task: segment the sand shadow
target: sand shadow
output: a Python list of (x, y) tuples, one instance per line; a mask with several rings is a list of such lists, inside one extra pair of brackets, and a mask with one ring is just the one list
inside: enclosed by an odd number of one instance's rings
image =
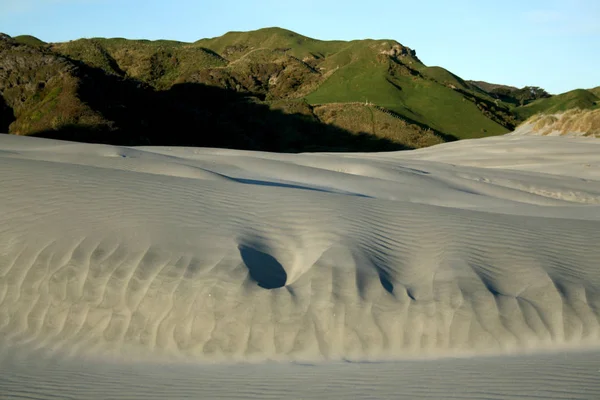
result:
[(276, 289), (285, 286), (287, 279), (287, 274), (282, 265), (273, 257), (266, 253), (251, 247), (240, 245), (238, 248), (243, 261), (248, 269), (251, 278), (261, 287), (265, 289)]
[(382, 286), (388, 293), (393, 294), (394, 294), (394, 286), (389, 277), (388, 274), (383, 271), (379, 270), (378, 271), (379, 279)]
[(345, 192), (333, 190), (323, 189), (315, 187), (306, 186), (298, 184), (285, 183), (281, 182), (272, 182), (260, 180), (251, 179), (243, 178), (229, 178), (236, 182), (244, 184), (253, 185), (287, 188), (320, 192), (324, 193), (328, 193), (341, 194), (359, 197), (368, 198), (373, 198), (369, 196), (359, 193)]

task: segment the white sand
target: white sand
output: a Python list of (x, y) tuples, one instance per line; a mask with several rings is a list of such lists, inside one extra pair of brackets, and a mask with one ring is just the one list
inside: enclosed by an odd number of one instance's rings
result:
[[(289, 155), (209, 149), (133, 148), (79, 144), (0, 135), (0, 396), (38, 398), (246, 398), (391, 398), (600, 398), (600, 141), (554, 137), (502, 137), (452, 143), (412, 152), (369, 154), (315, 154)], [(374, 361), (378, 363), (343, 363), (339, 360)], [(261, 365), (230, 365), (242, 361)]]

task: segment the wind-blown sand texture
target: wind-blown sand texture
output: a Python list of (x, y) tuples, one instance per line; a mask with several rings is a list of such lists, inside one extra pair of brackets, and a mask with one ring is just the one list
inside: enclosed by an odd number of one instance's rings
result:
[[(0, 396), (95, 398), (114, 397), (277, 398), (289, 393), (295, 398), (563, 398), (600, 399), (600, 140), (510, 136), (457, 142), (409, 152), (366, 154), (279, 154), (196, 148), (132, 148), (72, 143), (4, 135), (0, 143)], [(260, 366), (230, 365), (239, 362), (259, 362)], [(339, 363), (344, 360), (376, 363)], [(228, 388), (213, 386), (216, 379)], [(317, 378), (324, 384), (311, 387)]]
[(537, 114), (527, 120), (516, 128), (514, 132), (509, 133), (508, 135), (530, 135), (553, 136), (584, 137), (600, 138), (600, 109), (587, 110), (575, 109), (571, 109), (564, 112), (553, 114)]

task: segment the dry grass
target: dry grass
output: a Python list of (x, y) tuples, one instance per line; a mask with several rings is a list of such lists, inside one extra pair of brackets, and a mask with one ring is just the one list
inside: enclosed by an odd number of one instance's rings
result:
[(316, 106), (313, 111), (321, 121), (341, 128), (356, 134), (363, 133), (367, 133), (379, 138), (386, 139), (396, 143), (400, 143), (408, 147), (415, 148), (420, 148), (442, 143), (445, 141), (430, 130), (424, 129), (419, 126), (394, 117), (379, 110), (373, 106), (356, 103), (351, 104), (345, 103), (334, 103)]
[(572, 109), (560, 114), (546, 115), (536, 115), (526, 122), (533, 125), (533, 130), (542, 135), (547, 135), (554, 132), (558, 132), (562, 135), (573, 134), (578, 134), (584, 136), (600, 137), (600, 109), (590, 110)]
[(543, 115), (541, 116), (537, 116), (537, 118), (535, 118), (534, 130), (537, 131), (544, 129), (553, 125), (559, 120), (556, 116), (552, 115)]

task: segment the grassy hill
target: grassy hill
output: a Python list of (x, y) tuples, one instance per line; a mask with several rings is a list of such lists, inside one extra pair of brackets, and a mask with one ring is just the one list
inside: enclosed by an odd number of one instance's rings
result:
[(47, 43), (41, 40), (36, 37), (29, 35), (22, 35), (14, 37), (15, 42), (22, 44), (28, 45), (30, 46), (39, 47), (47, 45)]
[(249, 32), (229, 32), (219, 37), (199, 40), (194, 43), (195, 46), (204, 47), (224, 56), (228, 59), (233, 61), (257, 49), (266, 49), (286, 51), (291, 55), (298, 58), (303, 59), (307, 57), (311, 58), (322, 59), (339, 52), (347, 46), (349, 42), (339, 41), (323, 41), (309, 38), (288, 30), (272, 27)]
[(503, 89), (511, 91), (515, 91), (519, 89), (515, 87), (507, 85), (497, 84), (481, 81), (474, 81), (470, 80), (469, 83), (478, 87), (483, 90), (487, 92), (491, 92), (494, 90), (499, 89)]
[(227, 61), (217, 54), (200, 47), (192, 47), (181, 42), (169, 41), (155, 41), (95, 38), (97, 39), (84, 39), (63, 43), (53, 44), (51, 48), (55, 52), (75, 60), (82, 61), (91, 66), (103, 69), (105, 72), (137, 79), (152, 84), (158, 88), (168, 88), (183, 76), (197, 70), (226, 65)]
[(539, 99), (524, 106), (516, 108), (514, 111), (521, 119), (526, 119), (536, 114), (544, 113), (551, 114), (574, 109), (579, 109), (583, 110), (592, 109), (599, 107), (600, 98), (590, 91), (582, 89), (578, 89), (547, 98)]
[[(443, 68), (423, 65), (413, 50), (393, 40), (320, 41), (278, 27), (248, 32), (230, 32), (215, 38), (202, 39), (192, 43), (163, 40), (157, 41), (95, 38), (48, 44), (32, 36), (0, 37), (0, 128), (18, 134), (66, 135), (72, 137), (79, 127), (85, 127), (76, 136), (81, 140), (161, 143), (159, 128), (171, 135), (175, 127), (181, 130), (176, 136), (186, 144), (295, 151), (310, 149), (341, 149), (372, 150), (421, 147), (449, 140), (504, 134), (534, 113), (566, 107), (594, 107), (598, 99), (592, 90), (539, 99), (545, 91), (466, 81)], [(318, 131), (327, 136), (320, 138), (307, 130)], [(212, 136), (225, 134), (229, 139), (217, 140)]]
[[(166, 89), (159, 89), (137, 79), (60, 55), (48, 48), (42, 49), (19, 43), (8, 37), (0, 36), (0, 128), (11, 133), (79, 141), (128, 145), (174, 145), (220, 147), (272, 151), (387, 151), (414, 148), (410, 143), (411, 137), (403, 135), (403, 123), (372, 125), (384, 132), (388, 127), (387, 138), (358, 130), (351, 131), (321, 121), (310, 104), (299, 100), (294, 100), (266, 103), (251, 94), (197, 83), (174, 83)], [(442, 140), (430, 131), (423, 131), (423, 136), (432, 139), (431, 143), (438, 143)], [(409, 127), (405, 131), (414, 136), (415, 130)]]
[(99, 127), (105, 122), (100, 114), (76, 96), (79, 83), (77, 66), (70, 62), (37, 45), (24, 44), (5, 36), (0, 36), (0, 109), (4, 109), (2, 113), (2, 130), (18, 134), (27, 134), (50, 129), (56, 129), (65, 124)]
[(600, 86), (590, 89), (589, 90), (591, 93), (600, 98)]
[(262, 100), (269, 101), (304, 98), (312, 105), (365, 102), (387, 108), (411, 122), (426, 126), (446, 137), (467, 138), (506, 133), (514, 124), (502, 116), (502, 111), (491, 117), (495, 110), (484, 113), (478, 103), (492, 100), (487, 94), (441, 68), (429, 68), (422, 64), (413, 51), (392, 40), (322, 41), (310, 38), (279, 28), (267, 28), (250, 32), (230, 32), (220, 37), (200, 40), (194, 43), (133, 41), (121, 39), (86, 39), (53, 45), (53, 50), (76, 60), (80, 60), (114, 74), (139, 79), (159, 89), (166, 89), (174, 84), (187, 82), (200, 83), (253, 94)]

